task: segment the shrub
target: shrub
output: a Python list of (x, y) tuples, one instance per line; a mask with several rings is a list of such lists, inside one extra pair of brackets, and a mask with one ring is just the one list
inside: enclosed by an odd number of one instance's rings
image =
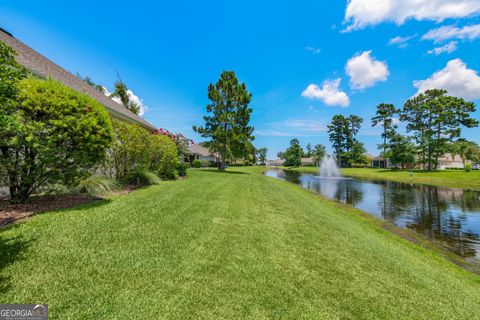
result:
[(129, 174), (129, 175), (125, 177), (124, 182), (127, 184), (139, 186), (154, 185), (158, 185), (161, 181), (161, 179), (153, 172), (148, 170), (142, 169), (137, 169)]
[(466, 172), (470, 172), (472, 169), (472, 164), (470, 163), (466, 163), (464, 167), (464, 168)]
[(194, 160), (192, 162), (192, 167), (195, 168), (201, 168), (202, 166), (202, 161), (198, 159)]
[(126, 177), (139, 170), (149, 170), (155, 172), (162, 177), (169, 178), (176, 178), (176, 166), (178, 161), (178, 157), (176, 145), (168, 136), (153, 134), (145, 129), (137, 125), (122, 122), (114, 121), (114, 141), (108, 152), (108, 156), (102, 169), (103, 173), (109, 177), (118, 181), (123, 181)]
[(173, 179), (177, 177), (177, 173), (176, 169), (178, 164), (178, 153), (177, 146), (174, 141), (167, 136), (163, 135), (150, 135), (149, 139), (150, 161), (149, 169), (157, 173), (161, 177), (169, 179)]
[(178, 163), (177, 168), (177, 172), (180, 177), (184, 177), (187, 176), (187, 170), (190, 166), (189, 163), (185, 163), (181, 162), (182, 163)]
[(1, 151), (0, 164), (4, 169), (10, 192), (12, 203), (22, 203), (42, 186), (60, 183), (69, 186), (73, 186), (81, 179), (89, 175), (93, 167), (104, 158), (106, 151), (112, 140), (112, 130), (110, 118), (102, 105), (86, 95), (77, 92), (51, 79), (45, 80), (29, 77), (17, 83), (18, 91), (15, 100), (15, 104), (8, 105), (2, 104), (0, 116), (8, 114), (7, 124), (0, 127), (0, 147)]
[(97, 176), (93, 176), (86, 179), (80, 181), (79, 185), (75, 189), (75, 191), (92, 195), (103, 195), (109, 192), (119, 189), (120, 185), (116, 182), (112, 180), (105, 177)]

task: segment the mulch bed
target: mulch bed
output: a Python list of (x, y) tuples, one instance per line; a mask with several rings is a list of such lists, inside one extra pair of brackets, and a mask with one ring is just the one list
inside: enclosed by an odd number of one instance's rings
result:
[(0, 228), (19, 220), (23, 219), (42, 212), (63, 209), (73, 207), (79, 205), (99, 200), (102, 198), (88, 195), (50, 195), (46, 196), (36, 196), (32, 197), (24, 204), (14, 204), (16, 205), (9, 204), (8, 200), (4, 200), (0, 199)]

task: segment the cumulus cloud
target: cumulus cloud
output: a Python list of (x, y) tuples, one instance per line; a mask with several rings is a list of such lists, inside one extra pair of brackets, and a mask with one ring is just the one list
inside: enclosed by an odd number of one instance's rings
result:
[[(148, 108), (143, 102), (143, 100), (136, 95), (134, 93), (132, 90), (128, 89), (127, 92), (128, 95), (130, 100), (131, 101), (135, 103), (140, 107), (138, 116), (143, 116), (148, 109)], [(117, 97), (111, 97), (111, 99), (120, 104), (122, 104), (121, 98)], [(109, 92), (107, 88), (103, 87), (104, 89), (104, 94), (109, 97), (110, 97), (111, 93)]]
[(443, 89), (447, 90), (449, 95), (460, 97), (471, 100), (480, 99), (480, 77), (477, 71), (472, 69), (468, 69), (466, 64), (461, 59), (455, 59), (448, 62), (444, 69), (438, 71), (432, 74), (428, 79), (415, 81), (412, 84), (418, 89), (417, 94), (421, 93), (429, 89)]
[(475, 24), (477, 25), (472, 25), (466, 26), (459, 28), (455, 26), (443, 26), (429, 31), (424, 35), (422, 36), (422, 40), (431, 40), (435, 42), (435, 43), (439, 43), (450, 39), (469, 40), (474, 40), (480, 37), (480, 24)]
[(351, 31), (356, 29), (360, 29), (387, 21), (393, 22), (399, 25), (403, 24), (407, 19), (425, 20), (442, 21), (448, 18), (461, 18), (476, 15), (480, 13), (480, 1), (468, 0), (348, 0), (344, 22), (347, 26), (345, 31)]
[(449, 54), (457, 50), (457, 41), (452, 41), (442, 46), (431, 49), (426, 53), (431, 54), (439, 55), (443, 53), (447, 53)]
[(324, 103), (329, 106), (337, 106), (346, 107), (350, 104), (350, 100), (347, 94), (339, 89), (341, 78), (338, 78), (333, 80), (325, 80), (323, 83), (321, 88), (315, 84), (311, 84), (303, 91), (301, 95), (306, 98), (320, 100)]
[(389, 75), (387, 63), (376, 60), (370, 55), (372, 51), (364, 51), (366, 52), (356, 54), (352, 58), (348, 60), (345, 69), (347, 74), (350, 78), (350, 85), (352, 89), (364, 89), (372, 86), (381, 81), (386, 81)]
[(396, 45), (401, 48), (405, 48), (408, 44), (408, 41), (416, 37), (418, 35), (414, 34), (416, 35), (401, 37), (403, 36), (397, 36), (389, 40), (389, 45)]

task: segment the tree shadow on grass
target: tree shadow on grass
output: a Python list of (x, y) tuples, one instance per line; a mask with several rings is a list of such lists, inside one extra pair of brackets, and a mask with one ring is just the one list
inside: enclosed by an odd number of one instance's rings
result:
[(12, 225), (0, 231), (0, 295), (7, 292), (11, 289), (10, 277), (8, 277), (3, 274), (3, 270), (7, 267), (15, 262), (23, 259), (24, 257), (23, 253), (28, 246), (35, 240), (31, 238), (27, 240), (21, 237), (22, 236), (10, 237), (4, 236), (4, 231), (8, 229), (18, 228), (18, 225)]
[(227, 171), (219, 171), (215, 169), (216, 170), (209, 170), (209, 172), (223, 174), (243, 174), (250, 175), (250, 173), (241, 171), (225, 170)]

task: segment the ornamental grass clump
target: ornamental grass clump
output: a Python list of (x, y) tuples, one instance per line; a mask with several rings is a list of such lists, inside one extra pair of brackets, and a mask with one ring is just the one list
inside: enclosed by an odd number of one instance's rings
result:
[(98, 196), (104, 195), (116, 190), (120, 189), (121, 185), (115, 181), (112, 180), (105, 177), (97, 176), (93, 176), (86, 179), (80, 181), (78, 185), (74, 190), (74, 191), (91, 195)]
[(139, 186), (156, 185), (160, 184), (161, 180), (154, 172), (147, 170), (143, 169), (139, 169), (132, 172), (127, 176), (125, 177), (124, 182), (125, 184)]

